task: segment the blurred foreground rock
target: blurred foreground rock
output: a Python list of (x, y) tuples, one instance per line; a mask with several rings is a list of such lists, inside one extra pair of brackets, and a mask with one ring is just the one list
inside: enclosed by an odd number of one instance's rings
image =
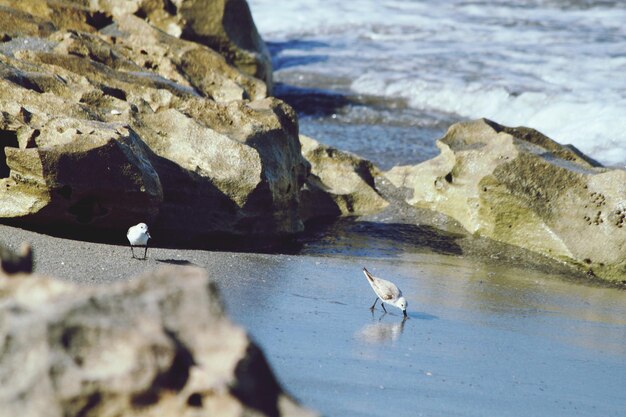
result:
[(442, 153), (435, 158), (415, 166), (395, 167), (386, 174), (395, 186), (409, 188), (411, 196), (406, 200), (414, 206), (441, 212), (459, 221), (469, 232), (527, 249), (570, 264), (606, 280), (619, 281), (626, 280), (626, 170), (603, 168), (573, 148), (560, 145), (535, 130), (527, 128), (511, 128), (483, 119), (451, 126), (445, 136), (436, 143)]
[(100, 287), (81, 287), (49, 278), (33, 275), (7, 276), (0, 273), (0, 415), (25, 417), (58, 416), (221, 416), (311, 416), (315, 415), (299, 406), (281, 388), (259, 348), (252, 343), (244, 331), (226, 318), (214, 283), (202, 269), (189, 267), (162, 268), (126, 283)]
[(0, 274), (4, 273), (8, 275), (12, 274), (29, 273), (33, 272), (33, 256), (32, 247), (27, 243), (22, 243), (22, 244), (16, 253), (0, 243)]
[[(303, 227), (298, 215), (299, 191), (306, 177), (307, 163), (301, 156), (296, 114), (282, 101), (266, 97), (269, 86), (252, 74), (270, 81), (269, 58), (252, 22), (245, 1), (107, 1), (83, 2), (68, 0), (0, 0), (0, 217), (21, 223), (106, 231), (125, 231), (129, 225), (142, 221), (167, 240), (207, 240), (214, 236), (245, 237), (249, 235), (279, 237), (300, 232)], [(231, 61), (246, 71), (230, 66)]]

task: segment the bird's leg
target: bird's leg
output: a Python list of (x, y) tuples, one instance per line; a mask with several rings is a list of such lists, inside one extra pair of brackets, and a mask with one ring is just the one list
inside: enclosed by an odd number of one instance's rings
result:
[(381, 302), (381, 305), (385, 313), (387, 313), (387, 311), (384, 305), (385, 304)]
[(135, 255), (134, 254), (133, 246), (131, 243), (130, 248), (131, 246), (132, 259), (136, 259)]
[(146, 260), (147, 259), (147, 255), (148, 243), (146, 243), (145, 248), (144, 254), (144, 258), (142, 259)]
[(378, 297), (377, 297), (374, 302), (374, 304), (370, 307), (370, 311), (371, 310), (373, 311), (378, 300)]

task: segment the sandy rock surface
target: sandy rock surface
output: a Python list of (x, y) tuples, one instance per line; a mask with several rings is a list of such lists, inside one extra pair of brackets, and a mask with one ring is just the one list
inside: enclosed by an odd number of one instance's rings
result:
[(380, 175), (381, 171), (370, 162), (352, 154), (324, 145), (309, 137), (300, 135), (303, 156), (311, 165), (311, 173), (301, 193), (301, 203), (300, 210), (301, 216), (305, 221), (316, 217), (348, 215), (356, 216), (376, 213), (381, 211), (389, 204), (376, 189), (375, 176)]
[[(173, 241), (203, 240), (216, 235), (238, 238), (250, 235), (277, 237), (298, 233), (303, 227), (298, 215), (299, 191), (305, 180), (307, 165), (300, 153), (296, 115), (290, 107), (278, 99), (266, 98), (267, 84), (229, 64), (237, 56), (246, 56), (247, 52), (233, 52), (238, 41), (251, 46), (256, 32), (252, 20), (232, 22), (232, 14), (247, 11), (247, 3), (235, 1), (219, 2), (186, 1), (175, 3), (110, 1), (85, 3), (70, 1), (0, 1), (2, 13), (0, 62), (0, 216), (26, 224), (46, 224), (52, 227), (120, 231), (139, 221), (148, 222), (152, 228), (170, 234)], [(214, 16), (206, 12), (220, 10), (229, 29), (215, 27)], [(223, 31), (213, 37), (211, 30)], [(235, 39), (228, 42), (226, 32)], [(176, 24), (181, 30), (169, 30)]]
[(437, 144), (441, 151), (439, 157), (415, 166), (395, 167), (386, 174), (395, 185), (411, 190), (408, 202), (415, 206), (442, 212), (459, 221), (469, 232), (527, 249), (575, 265), (591, 274), (610, 280), (620, 281), (626, 278), (626, 170), (601, 167), (575, 149), (560, 145), (535, 130), (524, 128), (508, 128), (483, 119), (453, 125)]

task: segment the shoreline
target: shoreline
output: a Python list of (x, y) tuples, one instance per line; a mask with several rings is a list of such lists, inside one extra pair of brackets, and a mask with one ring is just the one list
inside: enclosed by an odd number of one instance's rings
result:
[[(527, 409), (527, 398), (532, 397), (536, 406), (557, 417), (590, 415), (592, 409), (603, 415), (616, 415), (622, 405), (612, 401), (597, 402), (600, 394), (616, 397), (626, 355), (624, 335), (626, 292), (582, 282), (568, 282), (557, 275), (464, 257), (444, 255), (432, 252), (378, 257), (308, 254), (297, 255), (220, 252), (198, 250), (154, 248), (148, 250), (148, 261), (132, 260), (129, 247), (61, 239), (0, 225), (1, 241), (14, 249), (24, 241), (32, 242), (35, 258), (35, 273), (88, 286), (100, 286), (127, 281), (165, 265), (195, 265), (206, 269), (216, 283), (229, 319), (245, 328), (264, 352), (281, 385), (303, 405), (329, 417), (380, 416), (372, 409), (391, 400), (392, 414), (401, 415), (409, 409), (451, 414), (463, 410), (463, 416), (498, 415), (508, 411), (522, 415)], [(409, 320), (403, 321), (400, 311), (368, 310), (374, 296), (360, 270), (364, 266), (377, 275), (394, 280), (409, 300)], [(574, 387), (565, 381), (579, 381)]]
[[(459, 235), (455, 241), (459, 252), (455, 254), (424, 241), (428, 236), (404, 242), (401, 235), (395, 245), (390, 245), (390, 232), (395, 236), (398, 232), (393, 225), (380, 224), (378, 229), (363, 228), (358, 222), (352, 222), (345, 221), (326, 224), (315, 230), (309, 230), (307, 237), (299, 237), (297, 250), (252, 251), (190, 247), (177, 248), (170, 244), (149, 246), (147, 261), (132, 259), (129, 244), (79, 240), (67, 237), (54, 236), (0, 223), (0, 243), (15, 251), (24, 242), (31, 244), (34, 252), (34, 273), (88, 285), (99, 285), (130, 279), (146, 271), (165, 265), (191, 265), (219, 271), (221, 263), (228, 264), (237, 259), (245, 260), (278, 258), (353, 259), (357, 266), (365, 260), (373, 260), (384, 263), (398, 259), (410, 262), (423, 257), (438, 259), (449, 259), (453, 263), (481, 264), (487, 267), (515, 269), (533, 274), (542, 274), (565, 283), (578, 284), (592, 288), (626, 289), (623, 284), (590, 277), (552, 259), (512, 246), (486, 239), (478, 239)], [(364, 239), (368, 241), (369, 249), (362, 246)]]

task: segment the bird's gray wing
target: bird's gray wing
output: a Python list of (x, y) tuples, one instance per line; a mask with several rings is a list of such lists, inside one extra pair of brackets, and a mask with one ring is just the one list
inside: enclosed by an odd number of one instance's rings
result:
[(400, 296), (400, 291), (396, 285), (391, 282), (381, 279), (377, 279), (374, 283), (377, 289), (381, 299), (386, 300), (391, 300)]

